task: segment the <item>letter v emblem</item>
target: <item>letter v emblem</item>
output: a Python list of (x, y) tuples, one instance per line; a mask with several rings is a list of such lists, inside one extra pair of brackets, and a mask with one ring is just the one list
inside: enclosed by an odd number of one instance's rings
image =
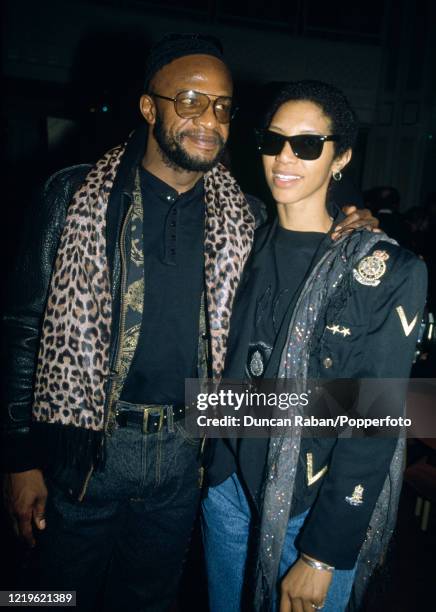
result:
[(402, 327), (406, 337), (408, 337), (414, 328), (418, 319), (418, 314), (416, 314), (412, 321), (409, 323), (406, 316), (404, 309), (402, 306), (397, 306), (396, 310), (399, 316)]
[(306, 453), (307, 465), (307, 482), (308, 486), (312, 485), (324, 475), (328, 468), (328, 465), (325, 466), (314, 475), (313, 472), (313, 453)]

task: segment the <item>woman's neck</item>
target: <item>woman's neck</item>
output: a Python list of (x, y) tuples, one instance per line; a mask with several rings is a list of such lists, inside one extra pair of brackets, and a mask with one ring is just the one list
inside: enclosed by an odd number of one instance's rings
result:
[(304, 200), (294, 203), (284, 203), (276, 202), (279, 221), (280, 226), (289, 230), (304, 232), (317, 232), (328, 233), (332, 225), (333, 220), (328, 213), (324, 199), (317, 201), (312, 198), (309, 200)]

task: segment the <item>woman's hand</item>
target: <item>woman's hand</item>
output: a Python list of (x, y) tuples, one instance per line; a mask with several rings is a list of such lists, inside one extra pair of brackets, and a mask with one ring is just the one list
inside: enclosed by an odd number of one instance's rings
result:
[(344, 206), (342, 210), (346, 217), (334, 229), (331, 236), (333, 240), (337, 240), (342, 236), (356, 229), (360, 229), (365, 228), (371, 231), (380, 231), (378, 228), (379, 224), (379, 220), (373, 216), (370, 210), (366, 209), (359, 209), (355, 206)]
[(325, 601), (332, 578), (332, 573), (326, 570), (315, 569), (311, 567), (300, 558), (288, 572), (283, 579), (281, 585), (281, 591), (280, 612), (314, 612), (315, 609), (321, 609)]

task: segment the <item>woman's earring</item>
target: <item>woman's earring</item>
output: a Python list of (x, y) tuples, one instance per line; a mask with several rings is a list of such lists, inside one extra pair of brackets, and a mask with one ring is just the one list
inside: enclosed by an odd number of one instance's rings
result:
[(339, 182), (342, 178), (342, 174), (341, 171), (335, 171), (334, 173), (333, 171), (332, 177), (335, 181)]

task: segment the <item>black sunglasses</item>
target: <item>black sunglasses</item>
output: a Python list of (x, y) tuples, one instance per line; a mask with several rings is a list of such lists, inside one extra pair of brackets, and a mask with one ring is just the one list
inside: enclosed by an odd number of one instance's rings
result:
[(334, 135), (328, 135), (328, 136), (312, 134), (304, 134), (292, 136), (287, 136), (265, 129), (255, 129), (258, 150), (264, 155), (268, 155), (275, 156), (280, 154), (287, 141), (289, 143), (295, 156), (303, 160), (314, 160), (319, 158), (322, 154), (324, 142), (329, 141), (339, 141), (341, 137)]

